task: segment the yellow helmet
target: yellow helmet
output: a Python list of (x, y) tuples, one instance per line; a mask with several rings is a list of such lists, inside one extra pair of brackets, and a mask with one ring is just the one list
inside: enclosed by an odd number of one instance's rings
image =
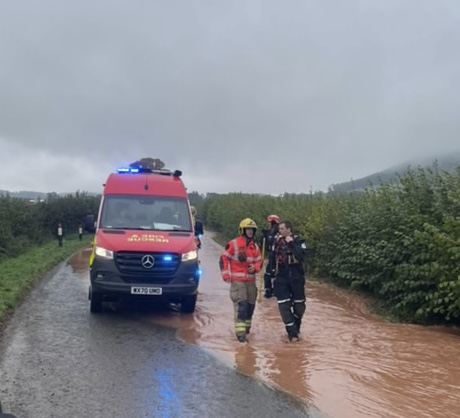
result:
[(242, 234), (244, 229), (247, 228), (252, 228), (256, 230), (257, 230), (257, 226), (255, 222), (251, 219), (250, 218), (246, 218), (242, 220), (239, 225), (239, 233)]

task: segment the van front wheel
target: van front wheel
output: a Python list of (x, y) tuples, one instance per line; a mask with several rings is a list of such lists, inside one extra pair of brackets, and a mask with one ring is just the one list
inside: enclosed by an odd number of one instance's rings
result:
[(100, 294), (90, 291), (90, 312), (93, 313), (100, 313), (102, 310), (102, 297)]
[(197, 294), (194, 295), (184, 296), (181, 301), (181, 312), (186, 313), (193, 313), (195, 310), (197, 298)]

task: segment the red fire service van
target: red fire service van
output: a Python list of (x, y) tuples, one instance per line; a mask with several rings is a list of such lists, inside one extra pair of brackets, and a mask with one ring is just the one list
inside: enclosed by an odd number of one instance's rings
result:
[(201, 272), (187, 192), (181, 179), (182, 171), (156, 170), (129, 167), (120, 169), (110, 174), (104, 186), (90, 261), (90, 285), (89, 289), (90, 311), (96, 313), (102, 310), (102, 302), (123, 299), (167, 298), (171, 302), (180, 303), (182, 313), (194, 313)]

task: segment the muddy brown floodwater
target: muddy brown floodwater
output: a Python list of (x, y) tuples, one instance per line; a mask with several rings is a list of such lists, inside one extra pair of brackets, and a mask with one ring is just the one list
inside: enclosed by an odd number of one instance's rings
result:
[[(196, 313), (189, 316), (168, 312), (152, 315), (151, 321), (176, 328), (181, 339), (214, 352), (231, 364), (240, 372), (290, 392), (333, 418), (457, 418), (460, 414), (460, 332), (439, 327), (425, 327), (389, 323), (370, 313), (362, 299), (330, 285), (313, 282), (307, 284), (307, 309), (300, 342), (288, 344), (284, 339), (284, 328), (279, 317), (276, 299), (264, 299), (257, 305), (249, 344), (241, 345), (235, 340), (233, 332), (233, 308), (228, 295), (228, 285), (221, 280), (217, 263), (222, 248), (208, 236), (204, 236), (201, 262), (203, 273)], [(83, 271), (87, 265), (87, 252), (80, 256)]]

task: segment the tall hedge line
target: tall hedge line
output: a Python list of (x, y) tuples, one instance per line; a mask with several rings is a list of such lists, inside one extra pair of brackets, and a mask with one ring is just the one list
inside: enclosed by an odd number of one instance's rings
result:
[(78, 225), (84, 222), (86, 214), (97, 214), (100, 198), (77, 192), (61, 197), (52, 197), (42, 202), (31, 204), (26, 200), (10, 197), (4, 195), (0, 196), (0, 261), (12, 257), (22, 254), (32, 247), (50, 241), (56, 234), (57, 223), (62, 223), (64, 234), (69, 233), (75, 234), (78, 230)]
[(436, 165), (431, 168), (410, 169), (395, 184), (372, 187), (363, 192), (338, 196), (322, 193), (275, 196), (239, 194), (211, 195), (199, 203), (200, 214), (206, 226), (220, 232), (228, 239), (236, 234), (239, 221), (246, 217), (251, 217), (263, 228), (267, 214), (274, 213), (292, 221), (297, 232), (305, 237), (309, 245), (309, 254), (307, 265), (310, 273), (349, 288), (363, 290), (381, 299), (395, 312), (412, 322), (460, 323), (460, 168), (456, 173), (439, 172)]

